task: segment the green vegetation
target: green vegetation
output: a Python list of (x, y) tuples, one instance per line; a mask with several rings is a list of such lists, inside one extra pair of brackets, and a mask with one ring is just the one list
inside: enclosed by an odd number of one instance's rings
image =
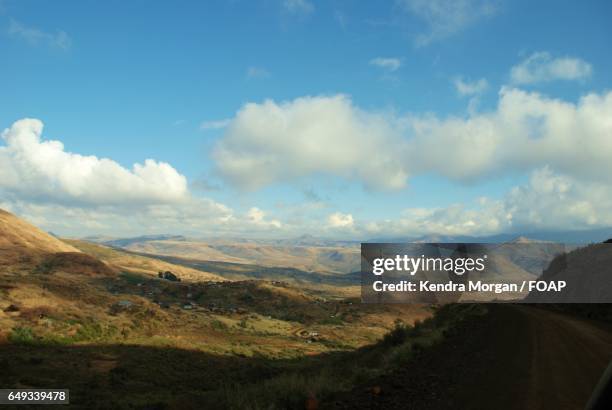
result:
[(31, 328), (27, 327), (16, 327), (10, 332), (8, 339), (11, 343), (18, 344), (33, 344), (37, 341)]
[(127, 272), (122, 272), (120, 276), (124, 280), (129, 284), (132, 285), (137, 285), (137, 284), (142, 282), (145, 280), (149, 279), (146, 275), (138, 274)]
[(76, 334), (74, 338), (74, 342), (87, 341), (93, 341), (97, 342), (106, 341), (112, 340), (117, 333), (116, 327), (112, 326), (103, 326), (98, 323), (83, 323), (78, 329)]
[(113, 325), (106, 326), (93, 322), (79, 323), (73, 321), (72, 326), (69, 321), (63, 325), (76, 327), (76, 332), (71, 335), (65, 335), (58, 332), (49, 332), (38, 334), (30, 327), (24, 326), (19, 326), (12, 329), (8, 336), (8, 341), (14, 344), (29, 345), (69, 345), (82, 342), (113, 342), (119, 332)]
[(213, 320), (211, 323), (211, 327), (216, 330), (221, 331), (227, 330), (228, 328), (228, 326), (223, 322), (219, 320)]
[(340, 317), (334, 316), (333, 317), (325, 318), (319, 321), (319, 324), (324, 325), (334, 325), (339, 326), (344, 325), (344, 324), (343, 320)]
[(38, 335), (29, 327), (15, 327), (9, 334), (8, 339), (11, 343), (19, 345), (30, 345), (34, 346), (53, 345), (65, 345), (74, 343), (74, 339), (70, 337), (64, 336), (57, 334), (52, 334)]
[(34, 273), (39, 274), (47, 274), (52, 273), (53, 269), (54, 269), (55, 265), (53, 261), (49, 259), (45, 259), (40, 262), (34, 269)]

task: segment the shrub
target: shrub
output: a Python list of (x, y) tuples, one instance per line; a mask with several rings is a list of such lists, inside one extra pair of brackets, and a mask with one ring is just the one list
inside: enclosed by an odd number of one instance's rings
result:
[(390, 346), (397, 346), (404, 343), (408, 337), (410, 328), (401, 321), (400, 320), (396, 320), (394, 328), (388, 333), (383, 337), (382, 344)]
[(223, 330), (227, 330), (228, 326), (223, 322), (219, 320), (213, 320), (211, 323), (211, 327), (216, 330), (223, 331)]
[(324, 325), (335, 325), (339, 326), (344, 325), (343, 319), (337, 316), (335, 316), (333, 317), (325, 318), (319, 321), (319, 324)]
[(8, 340), (12, 343), (17, 344), (33, 344), (36, 342), (36, 338), (31, 328), (27, 327), (15, 327), (8, 336)]

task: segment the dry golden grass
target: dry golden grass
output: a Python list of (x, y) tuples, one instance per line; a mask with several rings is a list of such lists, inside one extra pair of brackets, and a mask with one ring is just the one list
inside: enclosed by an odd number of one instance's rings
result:
[(283, 246), (244, 242), (211, 242), (164, 240), (153, 240), (132, 243), (125, 249), (135, 252), (178, 257), (200, 260), (259, 265), (271, 267), (289, 267), (306, 271), (338, 273), (347, 273), (359, 270), (360, 256), (360, 247), (310, 246)]
[[(0, 270), (0, 340), (5, 340), (13, 333), (40, 343), (99, 344), (130, 344), (200, 350), (223, 355), (283, 357), (297, 357), (362, 346), (378, 339), (392, 327), (395, 319), (401, 318), (408, 323), (428, 316), (431, 312), (423, 306), (389, 306), (361, 305), (356, 299), (346, 300), (346, 288), (320, 285), (317, 289), (266, 280), (226, 281), (217, 275), (82, 241), (61, 241), (5, 212), (0, 215), (2, 223), (2, 263), (8, 268)], [(184, 280), (179, 283), (157, 278), (157, 271), (171, 270)], [(14, 261), (14, 255), (36, 255), (35, 259)], [(315, 341), (302, 336), (316, 333)], [(188, 310), (184, 306), (192, 301), (194, 307)]]
[(154, 276), (160, 271), (170, 271), (179, 276), (182, 280), (191, 281), (220, 281), (227, 280), (218, 275), (162, 261), (154, 258), (127, 253), (109, 247), (80, 240), (63, 240), (68, 244), (107, 263), (108, 265), (120, 270)]
[(27, 222), (15, 216), (10, 213), (0, 209), (0, 266), (7, 265), (22, 261), (26, 261), (40, 256), (45, 254), (61, 252), (79, 252), (78, 250), (41, 230)]

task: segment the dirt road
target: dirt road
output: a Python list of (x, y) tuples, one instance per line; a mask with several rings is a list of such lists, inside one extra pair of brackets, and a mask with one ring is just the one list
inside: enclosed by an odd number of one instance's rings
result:
[(583, 409), (597, 382), (612, 358), (612, 328), (589, 321), (534, 307), (515, 305), (491, 305), (488, 314), (461, 327), (443, 343), (422, 353), (404, 368), (376, 382), (381, 388), (381, 394), (373, 395), (366, 386), (333, 403), (330, 408), (406, 409)]

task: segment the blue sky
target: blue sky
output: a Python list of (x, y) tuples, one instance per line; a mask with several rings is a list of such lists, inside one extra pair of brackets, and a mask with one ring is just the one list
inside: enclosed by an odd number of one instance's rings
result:
[[(381, 2), (289, 0), (183, 2), (117, 1), (0, 1), (1, 84), (5, 97), (0, 104), (0, 129), (12, 130), (16, 140), (37, 127), (12, 124), (27, 117), (45, 123), (39, 141), (60, 140), (67, 157), (52, 156), (64, 164), (76, 155), (110, 159), (118, 166), (98, 173), (115, 187), (127, 186), (130, 196), (120, 189), (92, 192), (97, 171), (73, 165), (74, 180), (61, 165), (45, 165), (40, 156), (26, 163), (6, 137), (0, 143), (0, 178), (0, 204), (48, 228), (65, 234), (177, 232), (198, 235), (262, 235), (289, 236), (306, 232), (325, 236), (362, 238), (374, 235), (448, 233), (484, 234), (529, 229), (586, 229), (610, 225), (605, 181), (597, 177), (588, 150), (573, 158), (570, 151), (559, 152), (555, 147), (567, 143), (555, 126), (565, 114), (555, 109), (557, 102), (573, 106), (575, 121), (566, 127), (586, 130), (584, 135), (571, 134), (577, 150), (582, 140), (612, 143), (608, 116), (612, 66), (610, 49), (612, 6), (609, 2), (445, 1), (404, 0)], [(478, 152), (481, 139), (496, 140), (495, 161), (461, 167), (478, 161), (478, 153), (462, 152), (457, 160), (439, 160), (437, 150), (451, 157), (470, 140)], [(500, 114), (502, 104), (533, 107), (535, 123), (510, 132), (504, 126), (512, 114)], [(530, 158), (533, 147), (505, 156), (506, 144), (529, 133), (541, 154)], [(150, 175), (122, 176), (147, 159), (155, 159)], [(160, 163), (167, 163), (174, 171), (163, 185), (154, 175)], [(556, 207), (528, 211), (518, 206), (529, 201)], [(368, 165), (368, 151), (381, 146), (379, 163)], [(163, 208), (164, 222), (152, 223), (151, 213)], [(336, 124), (334, 110), (347, 113), (342, 126)], [(581, 107), (581, 99), (589, 94), (601, 99)], [(607, 199), (597, 209), (584, 207), (603, 196)], [(340, 160), (320, 159), (333, 152)], [(285, 125), (271, 126), (281, 116)], [(517, 122), (533, 115), (526, 110)], [(307, 139), (320, 148), (310, 151)], [(248, 103), (255, 109), (247, 119)], [(447, 131), (461, 129), (456, 138)], [(543, 132), (536, 122), (548, 124)]]

